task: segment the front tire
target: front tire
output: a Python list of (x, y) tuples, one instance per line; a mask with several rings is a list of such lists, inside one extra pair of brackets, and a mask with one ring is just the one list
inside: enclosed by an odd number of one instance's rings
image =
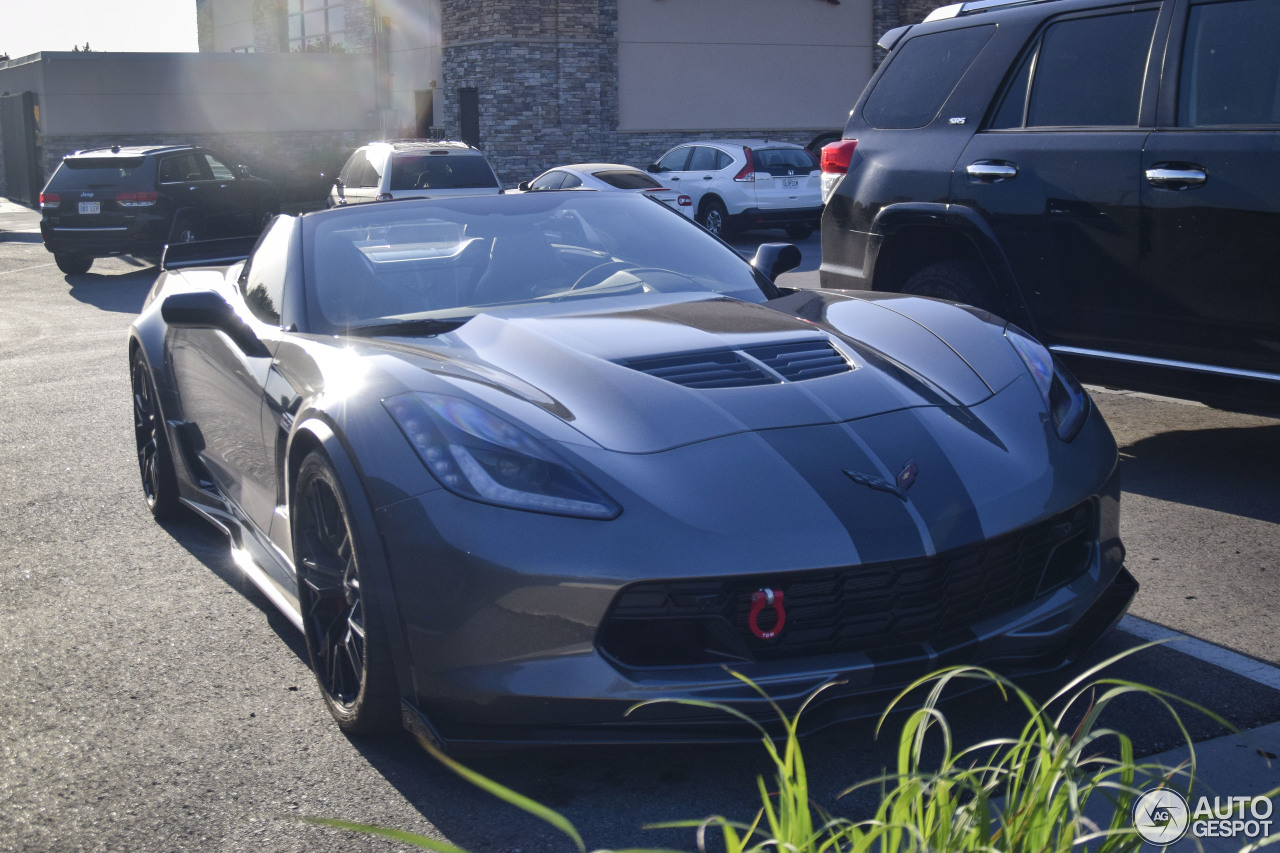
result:
[(79, 275), (87, 273), (93, 264), (94, 258), (79, 255), (59, 253), (54, 256), (56, 264), (60, 271), (67, 275)]
[(931, 297), (975, 306), (997, 314), (1001, 314), (984, 269), (978, 262), (966, 260), (948, 260), (926, 266), (911, 275), (902, 287), (902, 293)]
[(297, 477), (292, 508), (294, 552), (298, 575), (299, 599), (308, 654), (326, 706), (342, 730), (351, 734), (374, 734), (393, 730), (399, 726), (399, 699), (386, 628), (375, 605), (371, 582), (344, 487), (327, 456), (317, 449), (304, 459)]
[(148, 366), (140, 351), (134, 351), (130, 366), (137, 456), (145, 500), (150, 511), (157, 520), (171, 519), (181, 508), (174, 463), (154, 383)]
[(184, 214), (177, 217), (174, 222), (171, 232), (170, 240), (170, 244), (189, 243), (198, 241), (200, 238), (190, 217)]

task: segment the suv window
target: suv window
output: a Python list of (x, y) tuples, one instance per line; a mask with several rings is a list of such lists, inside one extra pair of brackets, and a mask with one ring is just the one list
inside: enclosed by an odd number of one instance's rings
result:
[(1273, 0), (1235, 0), (1228, 2), (1193, 6), (1191, 10), (1181, 67), (1178, 124), (1187, 127), (1241, 124), (1280, 124), (1280, 54), (1275, 50), (1280, 41), (1280, 5)]
[(123, 186), (145, 186), (148, 182), (148, 171), (143, 157), (110, 157), (104, 158), (78, 157), (64, 160), (50, 181), (49, 189), (56, 190), (68, 187), (85, 188), (103, 188)]
[(1157, 17), (1155, 9), (1105, 16), (1062, 20), (1050, 26), (1045, 32), (1036, 61), (1028, 105), (1026, 126), (1134, 126), (1138, 124), (1143, 84)]
[(361, 151), (355, 155), (354, 161), (351, 165), (351, 173), (344, 180), (347, 186), (358, 188), (377, 188), (380, 181), (380, 175), (369, 158), (367, 152)]
[(488, 188), (497, 186), (497, 179), (482, 156), (419, 153), (407, 154), (393, 154), (389, 190), (430, 189)]
[(211, 155), (206, 153), (203, 157), (212, 173), (214, 179), (219, 180), (233, 180), (235, 176), (232, 170), (217, 158)]
[(704, 146), (696, 146), (687, 166), (687, 171), (712, 171), (722, 167), (718, 166), (717, 149)]
[(995, 28), (988, 25), (929, 34), (910, 39), (895, 51), (892, 60), (868, 98), (862, 115), (874, 127), (886, 129), (902, 129), (923, 127), (932, 121), (979, 52), (989, 39)]
[(193, 152), (166, 158), (159, 163), (159, 183), (172, 183), (204, 179), (198, 160)]
[(693, 147), (686, 146), (671, 151), (658, 161), (658, 165), (661, 170), (668, 171), (685, 171), (685, 166)]
[(758, 149), (753, 152), (753, 157), (757, 170), (766, 172), (775, 177), (797, 174), (806, 174), (820, 167), (816, 158), (808, 149), (781, 148), (777, 149)]

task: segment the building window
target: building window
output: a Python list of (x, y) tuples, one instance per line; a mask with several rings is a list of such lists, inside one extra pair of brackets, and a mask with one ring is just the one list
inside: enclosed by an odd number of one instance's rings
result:
[(345, 0), (287, 0), (287, 18), (289, 38), (289, 48), (291, 52), (342, 52), (346, 49), (345, 26)]

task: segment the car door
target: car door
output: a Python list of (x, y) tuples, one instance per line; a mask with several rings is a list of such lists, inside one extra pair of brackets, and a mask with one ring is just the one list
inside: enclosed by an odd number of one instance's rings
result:
[(688, 182), (687, 166), (694, 149), (693, 145), (683, 145), (675, 148), (663, 155), (661, 159), (649, 167), (648, 171), (665, 186), (686, 193), (691, 192), (682, 185)]
[[(193, 227), (199, 237), (212, 236), (213, 222), (206, 225), (205, 214), (214, 204), (211, 195), (214, 188), (207, 166), (196, 151), (185, 151), (162, 158), (158, 165), (158, 183), (163, 194), (172, 200), (176, 213), (172, 224), (176, 225), (183, 220)], [(166, 239), (172, 241), (175, 235), (169, 234)]]
[(202, 196), (203, 218), (206, 225), (206, 236), (213, 237), (238, 236), (257, 233), (257, 212), (259, 205), (260, 185), (252, 181), (239, 179), (232, 168), (221, 159), (208, 151), (199, 152), (204, 180), (208, 182)]
[(1270, 0), (1230, 0), (1191, 3), (1182, 37), (1174, 36), (1183, 48), (1177, 73), (1165, 76), (1179, 85), (1161, 100), (1161, 121), (1143, 152), (1142, 198), (1148, 242), (1141, 267), (1144, 287), (1153, 298), (1153, 317), (1162, 325), (1175, 358), (1191, 362), (1280, 374), (1280, 269), (1275, 248), (1280, 226), (1280, 56), (1280, 4)]
[(1141, 151), (1154, 116), (1155, 74), (1148, 74), (1162, 7), (1157, 3), (1141, 3), (1097, 13), (1063, 15), (1050, 19), (1033, 38), (984, 128), (975, 133), (953, 170), (951, 197), (956, 206), (977, 211), (1003, 248), (1038, 333), (1047, 343), (1106, 349), (1143, 349), (1158, 345), (1159, 335), (1143, 321), (1151, 303), (1139, 280)]
[[(182, 411), (193, 441), (192, 448), (226, 499), (264, 534), (268, 531), (278, 500), (278, 480), (275, 467), (276, 432), (263, 429), (264, 393), (280, 339), (279, 304), (284, 275), (277, 275), (278, 286), (265, 286), (262, 274), (242, 282), (224, 279), (215, 287), (253, 332), (261, 347), (246, 347), (218, 329), (184, 328), (171, 330), (170, 359), (179, 382)], [(286, 253), (293, 220), (282, 218), (275, 220), (255, 249), (255, 258), (268, 258)], [(269, 264), (258, 265), (265, 273)]]

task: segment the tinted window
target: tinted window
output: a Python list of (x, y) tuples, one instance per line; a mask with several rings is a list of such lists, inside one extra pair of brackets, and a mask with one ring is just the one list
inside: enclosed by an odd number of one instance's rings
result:
[(565, 177), (565, 173), (560, 171), (551, 171), (535, 179), (530, 185), (530, 190), (537, 190), (558, 189), (562, 184)]
[(497, 187), (497, 179), (483, 157), (476, 155), (431, 154), (433, 153), (393, 154), (389, 190), (484, 188)]
[(192, 152), (167, 158), (161, 161), (159, 167), (159, 182), (164, 183), (172, 183), (203, 179), (203, 174), (196, 154)]
[(629, 170), (601, 170), (593, 173), (594, 177), (611, 186), (620, 189), (660, 189), (662, 185), (647, 174), (642, 172)]
[(1026, 126), (1134, 126), (1138, 124), (1142, 90), (1157, 14), (1151, 10), (1098, 17), (1063, 20), (1050, 26), (1044, 36), (1036, 62)]
[(133, 158), (78, 158), (63, 161), (50, 183), (50, 190), (72, 187), (82, 188), (107, 188), (125, 186), (142, 186), (149, 182), (150, 172), (143, 157)]
[(285, 277), (287, 267), (293, 219), (288, 217), (276, 218), (258, 241), (250, 257), (248, 266), (240, 286), (247, 306), (256, 317), (266, 323), (279, 324)]
[(797, 174), (806, 174), (819, 168), (818, 160), (806, 149), (787, 149), (758, 149), (753, 152), (753, 159), (757, 170), (766, 172), (775, 177)]
[(931, 122), (994, 30), (992, 26), (980, 26), (925, 35), (910, 39), (895, 51), (888, 66), (870, 95), (863, 110), (864, 118), (874, 127), (891, 129), (923, 127)]
[(717, 169), (717, 149), (701, 146), (696, 147), (687, 167), (688, 171), (712, 171)]
[(672, 150), (665, 155), (659, 160), (657, 165), (663, 170), (676, 171), (683, 171), (693, 148), (686, 146)]
[(359, 188), (376, 188), (380, 181), (380, 175), (364, 151), (355, 154), (355, 161), (348, 185)]
[(1280, 120), (1280, 5), (1274, 0), (1235, 0), (1227, 2), (1194, 6), (1191, 11), (1181, 70), (1178, 125), (1191, 127), (1233, 124), (1278, 124)]

